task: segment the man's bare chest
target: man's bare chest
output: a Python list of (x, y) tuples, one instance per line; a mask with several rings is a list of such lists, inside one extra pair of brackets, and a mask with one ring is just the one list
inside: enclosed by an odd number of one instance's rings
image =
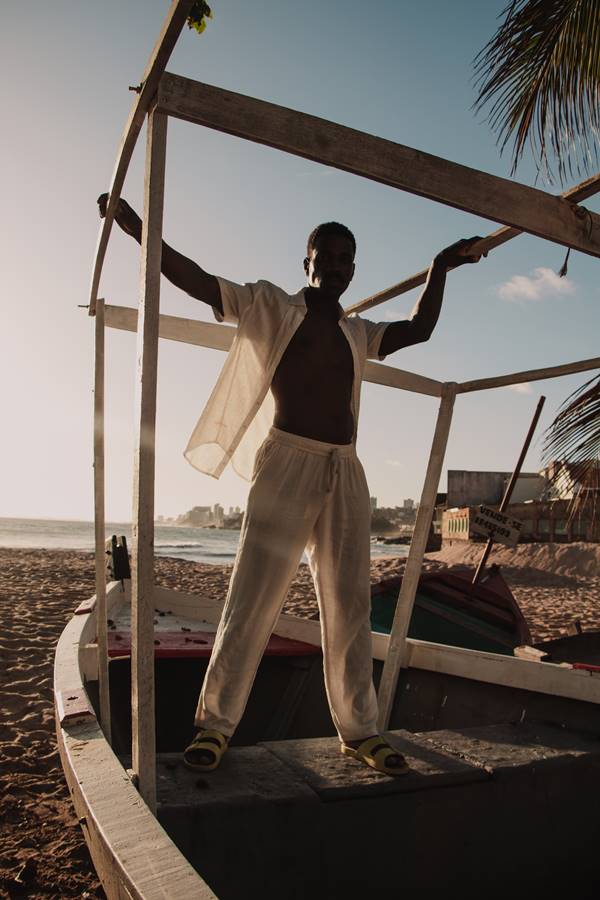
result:
[(353, 363), (352, 352), (347, 339), (338, 322), (312, 315), (309, 311), (293, 336), (283, 354), (276, 374), (290, 373), (300, 377), (336, 377), (343, 381), (353, 381)]

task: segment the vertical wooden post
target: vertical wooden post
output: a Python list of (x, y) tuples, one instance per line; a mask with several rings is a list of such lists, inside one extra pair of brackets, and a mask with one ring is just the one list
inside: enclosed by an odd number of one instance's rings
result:
[(139, 792), (152, 811), (156, 808), (156, 771), (155, 729), (153, 596), (154, 536), (155, 435), (162, 228), (166, 153), (167, 116), (152, 111), (148, 117), (148, 124), (144, 192), (144, 218), (143, 222), (137, 343), (137, 368), (135, 406), (136, 445), (134, 459), (134, 484), (132, 538), (132, 640), (131, 666), (132, 688), (132, 768), (138, 779)]
[(111, 729), (107, 637), (105, 528), (104, 431), (105, 333), (104, 299), (96, 299), (95, 328), (94, 414), (94, 502), (96, 614), (100, 716), (101, 724), (107, 741), (111, 743)]
[(423, 558), (427, 544), (452, 416), (458, 384), (446, 382), (443, 386), (437, 421), (417, 516), (390, 636), (388, 648), (378, 692), (379, 718), (378, 727), (381, 732), (387, 729), (392, 709), (396, 688), (405, 650), (406, 637), (413, 609)]

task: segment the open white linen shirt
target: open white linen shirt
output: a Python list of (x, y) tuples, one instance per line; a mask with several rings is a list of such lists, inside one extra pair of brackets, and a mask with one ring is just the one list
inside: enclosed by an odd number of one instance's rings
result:
[[(275, 371), (291, 339), (306, 315), (304, 289), (292, 295), (265, 280), (241, 285), (219, 278), (224, 316), (215, 311), (218, 320), (239, 325), (234, 340), (218, 380), (184, 451), (185, 458), (197, 469), (218, 479), (231, 459), (235, 472), (251, 481), (255, 454), (273, 422), (274, 402), (270, 388)], [(383, 359), (378, 350), (388, 323), (375, 323), (355, 315), (346, 316), (340, 305), (341, 315), (338, 323), (348, 341), (352, 353), (354, 369), (352, 404), (355, 444), (360, 401), (360, 390), (366, 359)]]

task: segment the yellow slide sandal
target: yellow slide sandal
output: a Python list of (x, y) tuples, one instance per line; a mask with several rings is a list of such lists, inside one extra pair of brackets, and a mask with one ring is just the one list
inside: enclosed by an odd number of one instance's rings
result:
[(217, 768), (228, 746), (228, 738), (219, 731), (204, 729), (199, 731), (190, 744), (185, 750), (183, 756), (184, 763), (188, 768), (198, 771), (211, 771)]
[(407, 774), (410, 770), (407, 762), (402, 754), (388, 743), (381, 735), (376, 735), (364, 741), (356, 748), (344, 743), (341, 744), (341, 753), (362, 762), (374, 769), (387, 775), (394, 776)]

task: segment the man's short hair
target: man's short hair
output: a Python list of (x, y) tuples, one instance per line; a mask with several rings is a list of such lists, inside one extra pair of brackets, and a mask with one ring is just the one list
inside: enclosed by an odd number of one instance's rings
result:
[(313, 249), (318, 238), (327, 234), (338, 234), (350, 240), (353, 248), (353, 254), (356, 255), (356, 241), (352, 232), (343, 224), (336, 222), (327, 222), (319, 225), (313, 229), (308, 238), (307, 243), (307, 256), (310, 256)]

